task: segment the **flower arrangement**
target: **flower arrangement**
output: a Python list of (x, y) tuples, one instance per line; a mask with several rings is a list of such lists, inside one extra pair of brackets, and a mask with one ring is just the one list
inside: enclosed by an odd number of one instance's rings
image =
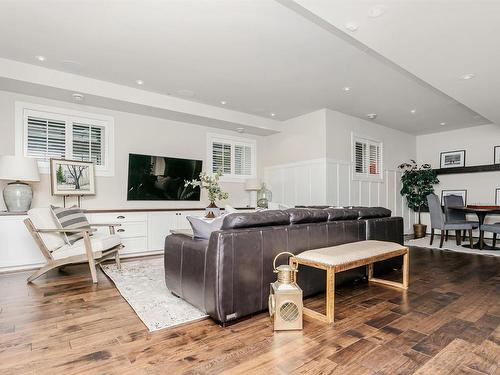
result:
[(205, 172), (201, 172), (199, 176), (199, 180), (185, 181), (185, 187), (190, 186), (195, 187), (199, 187), (208, 191), (208, 196), (211, 204), (215, 204), (215, 200), (223, 200), (228, 199), (229, 195), (227, 192), (223, 192), (219, 184), (219, 179), (223, 174), (221, 170), (217, 170), (217, 172), (212, 175), (209, 175)]

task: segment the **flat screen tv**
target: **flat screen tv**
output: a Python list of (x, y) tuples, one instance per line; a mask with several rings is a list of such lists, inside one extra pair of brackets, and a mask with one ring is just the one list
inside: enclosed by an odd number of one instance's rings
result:
[(127, 200), (158, 200), (195, 201), (200, 200), (200, 187), (193, 188), (192, 186), (184, 187), (185, 180), (197, 179), (202, 169), (202, 160), (196, 160), (134, 154), (129, 154), (128, 185), (127, 196)]

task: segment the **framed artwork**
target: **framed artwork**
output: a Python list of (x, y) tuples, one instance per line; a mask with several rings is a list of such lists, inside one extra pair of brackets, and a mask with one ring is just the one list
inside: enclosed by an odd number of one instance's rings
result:
[(445, 196), (454, 195), (461, 196), (463, 200), (465, 207), (467, 204), (467, 190), (463, 189), (465, 190), (442, 190), (441, 195), (441, 203), (444, 207), (444, 198)]
[(498, 146), (494, 146), (494, 164), (500, 164), (500, 145)]
[(60, 196), (77, 195), (95, 195), (95, 170), (94, 163), (88, 162), (59, 159), (50, 159), (50, 167), (51, 189), (52, 195)]
[(500, 206), (500, 188), (496, 188), (495, 193), (495, 204), (496, 206)]
[(457, 151), (441, 152), (440, 157), (440, 168), (445, 168), (464, 167), (465, 165), (465, 157), (466, 151), (464, 150), (459, 150)]

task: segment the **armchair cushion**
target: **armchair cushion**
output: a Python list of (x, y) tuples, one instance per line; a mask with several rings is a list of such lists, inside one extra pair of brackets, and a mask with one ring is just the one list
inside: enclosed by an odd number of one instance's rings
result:
[[(111, 235), (109, 234), (96, 232), (91, 238), (91, 244), (93, 253), (100, 252), (108, 250), (120, 244), (122, 239), (116, 234)], [(66, 258), (72, 256), (82, 255), (86, 254), (84, 239), (77, 240), (72, 246), (67, 244), (52, 252), (52, 257), (55, 259), (61, 259)]]
[[(87, 219), (81, 209), (75, 206), (67, 208), (58, 207), (51, 205), (51, 210), (61, 229), (79, 229), (88, 230), (90, 229), (90, 225)], [(69, 245), (72, 245), (79, 240), (83, 239), (83, 235), (80, 233), (64, 233), (66, 240)]]
[[(41, 208), (34, 208), (29, 210), (27, 214), (32, 223), (35, 228), (50, 229), (60, 229), (52, 213), (50, 208), (46, 207)], [(49, 251), (51, 252), (67, 244), (63, 235), (59, 233), (39, 233), (42, 240)]]

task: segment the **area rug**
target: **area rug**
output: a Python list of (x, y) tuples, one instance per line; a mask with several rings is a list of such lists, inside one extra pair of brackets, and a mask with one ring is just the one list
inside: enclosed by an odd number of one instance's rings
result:
[(128, 261), (123, 261), (121, 265), (121, 270), (118, 270), (115, 264), (103, 264), (101, 267), (105, 274), (111, 278), (120, 293), (129, 304), (150, 331), (158, 330), (200, 320), (206, 318), (206, 314), (183, 300), (172, 295), (165, 283), (163, 259), (158, 258), (126, 262)]
[(428, 248), (442, 250), (446, 250), (464, 253), (492, 256), (500, 257), (500, 250), (489, 250), (469, 249), (461, 246), (457, 246), (455, 242), (455, 238), (451, 238), (443, 244), (443, 248), (439, 249), (439, 239), (436, 237), (434, 240), (433, 245), (429, 245), (430, 237), (427, 236), (423, 238), (417, 239), (406, 240), (404, 245), (411, 246), (415, 246)]

